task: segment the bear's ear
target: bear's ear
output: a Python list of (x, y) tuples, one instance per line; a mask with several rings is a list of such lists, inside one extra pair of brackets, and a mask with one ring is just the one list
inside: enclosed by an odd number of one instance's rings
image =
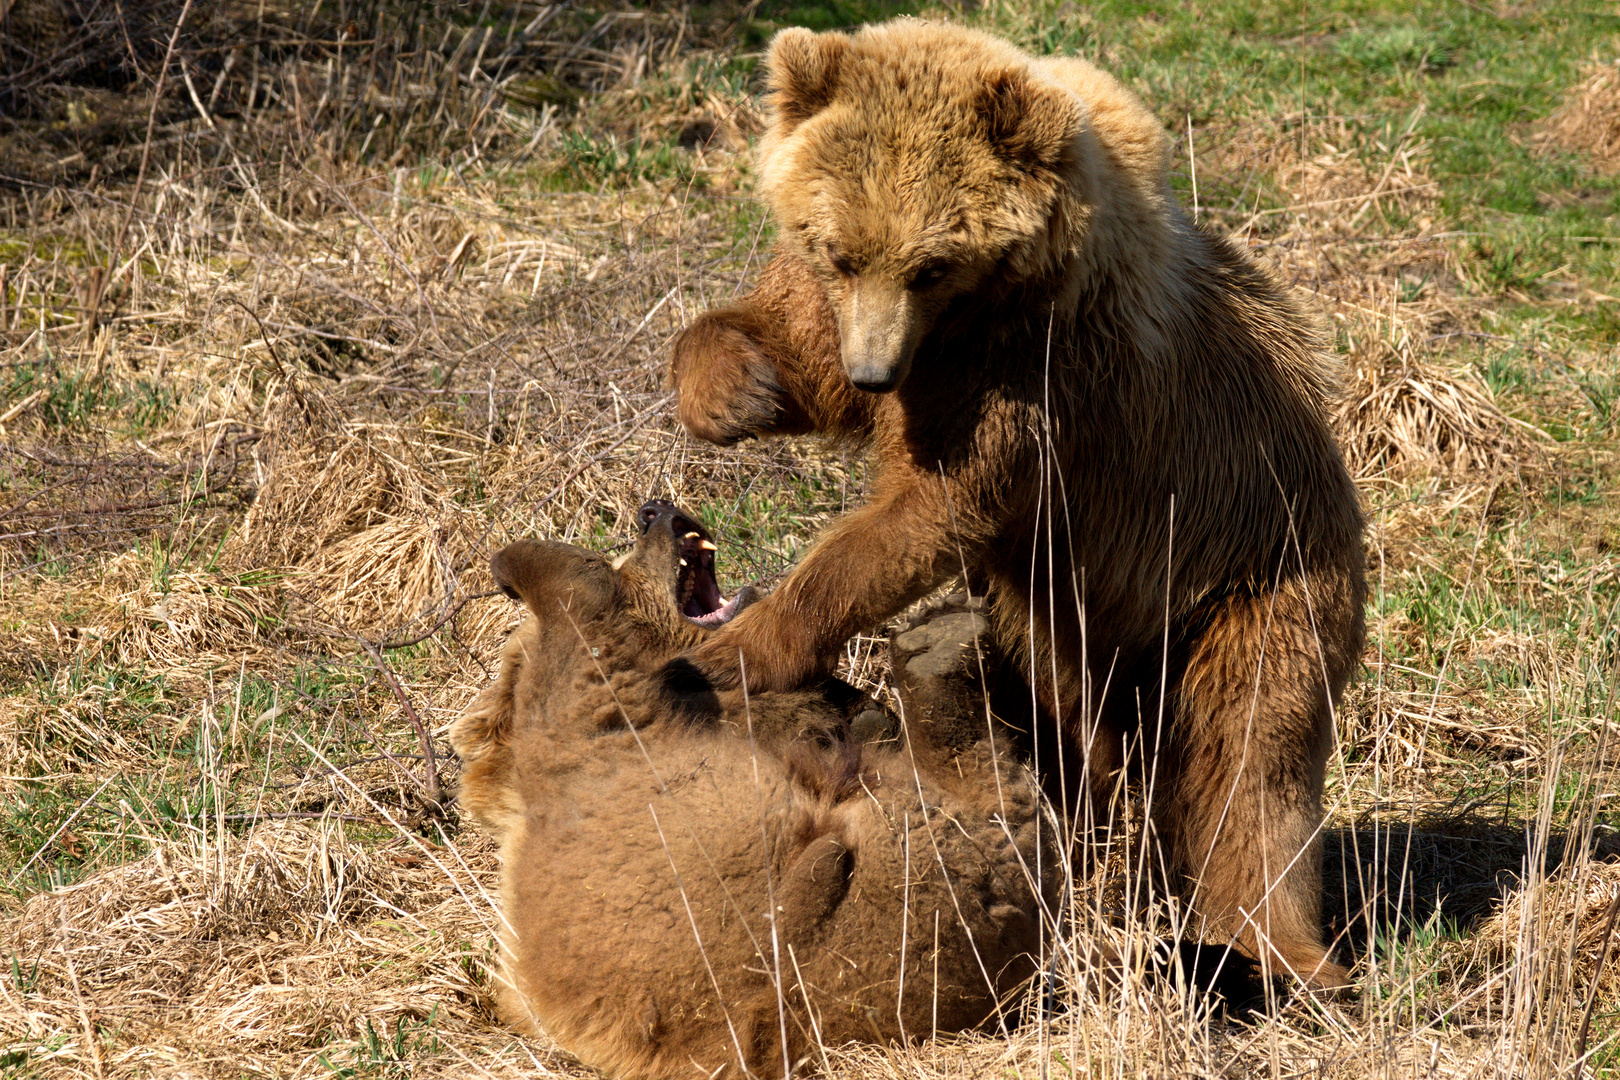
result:
[(510, 598), (522, 601), (538, 619), (544, 621), (556, 618), (566, 609), (575, 619), (592, 617), (613, 598), (615, 575), (607, 561), (600, 556), (568, 544), (522, 539), (506, 546), (491, 559), (491, 569), (498, 587)]
[(991, 77), (981, 93), (977, 110), (985, 125), (987, 136), (992, 146), (1003, 158), (1027, 171), (1055, 170), (1071, 152), (1081, 127), (1081, 110), (1072, 95), (1058, 87), (1038, 83), (1022, 70), (1008, 69)]
[(777, 122), (790, 131), (830, 104), (837, 87), (841, 65), (851, 40), (843, 33), (817, 34), (803, 28), (791, 28), (780, 31), (773, 40), (767, 62), (768, 82)]

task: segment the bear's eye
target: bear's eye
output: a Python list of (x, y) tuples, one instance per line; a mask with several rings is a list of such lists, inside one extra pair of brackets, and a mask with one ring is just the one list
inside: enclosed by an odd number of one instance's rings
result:
[(826, 249), (826, 256), (830, 264), (836, 272), (847, 278), (856, 276), (857, 271), (855, 266), (848, 256), (836, 247), (829, 244)]
[(909, 284), (910, 288), (916, 290), (926, 289), (938, 283), (948, 275), (951, 269), (950, 263), (940, 260), (935, 260), (925, 264), (913, 275)]

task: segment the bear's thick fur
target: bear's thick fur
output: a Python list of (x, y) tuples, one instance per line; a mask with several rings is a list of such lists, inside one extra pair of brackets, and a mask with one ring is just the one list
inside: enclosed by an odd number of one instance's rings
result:
[(998, 39), (960, 27), (904, 19), (849, 35), (782, 31), (768, 56), (774, 116), (762, 147), (762, 186), (779, 222), (781, 250), (750, 295), (698, 319), (676, 343), (673, 370), (682, 421), (694, 435), (724, 444), (752, 434), (818, 432), (872, 448), (878, 468), (868, 504), (837, 520), (773, 594), (693, 649), (685, 659), (717, 687), (737, 686), (741, 662), (754, 689), (790, 688), (829, 668), (841, 644), (958, 573), (990, 594), (997, 644), (1017, 657), (1038, 702), (1070, 737), (1070, 760), (1040, 762), (1043, 774), (1091, 791), (1080, 813), (1104, 815), (1124, 764), (1138, 764), (1172, 877), (1202, 917), (1201, 932), (1320, 987), (1347, 981), (1321, 939), (1319, 837), (1325, 764), (1333, 745), (1332, 708), (1357, 661), (1364, 639), (1362, 525), (1357, 496), (1325, 420), (1334, 370), (1303, 313), (1274, 279), (1234, 245), (1191, 222), (1168, 191), (1166, 139), (1151, 113), (1115, 80), (1079, 59), (1034, 59)]
[(459, 797), (502, 840), (502, 1012), (518, 1028), (537, 1024), (590, 1066), (623, 1077), (778, 1076), (823, 1042), (906, 1039), (995, 1022), (1005, 998), (1036, 970), (1043, 925), (1051, 925), (1058, 875), (1034, 780), (980, 718), (976, 738), (932, 739), (928, 724), (900, 725), (842, 682), (789, 693), (717, 693), (702, 710), (671, 710), (656, 688), (658, 666), (711, 631), (695, 623), (719, 603), (708, 532), (670, 504), (649, 503), (644, 537), (621, 564), (561, 543), (518, 541), (493, 559), (496, 580), (532, 612), (505, 647), (499, 676), (452, 728), (451, 740), (465, 763)]

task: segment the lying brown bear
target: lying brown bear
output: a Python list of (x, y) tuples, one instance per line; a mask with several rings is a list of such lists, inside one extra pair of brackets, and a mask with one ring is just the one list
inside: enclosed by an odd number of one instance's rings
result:
[[(455, 724), (450, 738), (466, 765), (459, 797), (502, 841), (503, 1012), (519, 1029), (537, 1025), (588, 1064), (613, 1076), (781, 1075), (822, 1043), (903, 1039), (980, 1026), (999, 1018), (1002, 1001), (1033, 974), (1054, 901), (1052, 849), (1031, 778), (983, 720), (979, 737), (961, 738), (962, 725), (908, 724), (907, 738), (889, 738), (869, 699), (834, 679), (805, 690), (752, 695), (723, 691), (694, 709), (673, 708), (658, 693), (653, 673), (743, 606), (719, 596), (710, 535), (695, 519), (664, 502), (642, 508), (643, 536), (618, 563), (566, 544), (524, 540), (504, 548), (491, 563), (498, 585), (533, 613), (505, 645), (499, 677)], [(933, 702), (917, 702), (916, 714), (940, 712)]]

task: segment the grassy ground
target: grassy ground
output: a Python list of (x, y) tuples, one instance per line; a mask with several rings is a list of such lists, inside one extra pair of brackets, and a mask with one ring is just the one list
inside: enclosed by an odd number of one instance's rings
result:
[[(442, 731), (484, 680), (515, 611), (488, 591), (487, 554), (528, 533), (622, 549), (638, 502), (656, 494), (702, 509), (728, 542), (721, 573), (730, 583), (779, 575), (822, 524), (863, 495), (863, 462), (805, 441), (714, 451), (680, 434), (662, 374), (671, 337), (695, 313), (744, 287), (770, 245), (772, 227), (750, 195), (758, 49), (777, 26), (837, 27), (908, 10), (888, 3), (553, 7), (525, 2), (461, 6), (132, 4), (121, 52), (111, 3), (84, 3), (77, 25), (44, 0), (15, 0), (0, 40), (0, 751), (0, 1075), (503, 1075), (578, 1071), (557, 1048), (505, 1035), (489, 1013), (491, 851), (440, 799), (455, 777)], [(1607, 962), (1620, 883), (1613, 738), (1620, 645), (1620, 431), (1620, 18), (1604, 4), (1038, 4), (1028, 0), (948, 13), (1042, 50), (1089, 56), (1137, 87), (1176, 139), (1176, 186), (1190, 206), (1244, 238), (1319, 310), (1347, 366), (1339, 429), (1370, 512), (1371, 645), (1339, 718), (1341, 751), (1330, 780), (1328, 913), (1362, 988), (1344, 1003), (1294, 1001), (1251, 1023), (1209, 1018), (1161, 988), (1075, 997), (1062, 1016), (994, 1037), (832, 1053), (832, 1071), (916, 1076), (1566, 1076), (1620, 1072), (1620, 966)]]

